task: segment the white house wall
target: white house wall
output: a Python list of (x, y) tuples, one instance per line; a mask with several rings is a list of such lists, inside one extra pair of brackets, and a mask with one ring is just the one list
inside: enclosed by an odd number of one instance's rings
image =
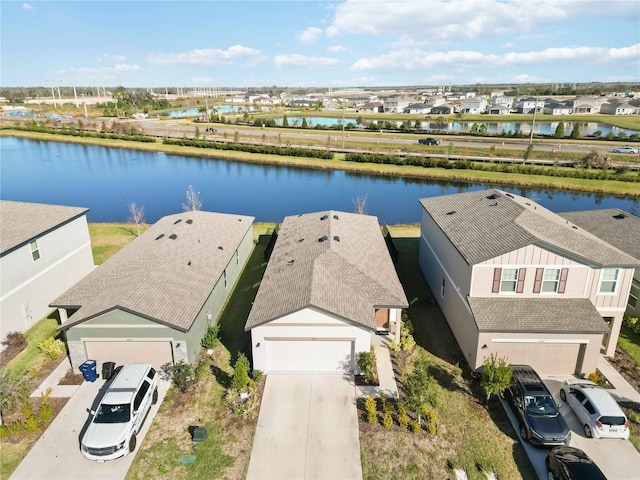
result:
[(86, 217), (84, 215), (35, 239), (38, 247), (40, 259), (33, 261), (29, 243), (10, 252), (0, 258), (0, 337), (5, 338), (7, 333), (14, 331), (24, 332), (49, 313), (51, 309), (48, 304), (92, 271), (94, 266)]
[(321, 339), (349, 340), (355, 343), (355, 353), (366, 352), (370, 350), (372, 331), (362, 326), (349, 323), (334, 315), (314, 308), (307, 308), (287, 315), (263, 325), (251, 329), (253, 360), (253, 368), (263, 371), (269, 373), (266, 343), (270, 340)]

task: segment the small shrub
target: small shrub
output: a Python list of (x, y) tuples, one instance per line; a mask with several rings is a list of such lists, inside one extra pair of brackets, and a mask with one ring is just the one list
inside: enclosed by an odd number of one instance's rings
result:
[(436, 435), (437, 431), (436, 424), (436, 415), (434, 409), (428, 409), (424, 412), (424, 416), (427, 432), (432, 436)]
[(405, 408), (401, 406), (400, 405), (399, 410), (398, 422), (401, 428), (406, 429), (407, 429), (410, 421), (410, 419)]
[(9, 432), (7, 427), (5, 426), (0, 426), (0, 439), (4, 439), (8, 437), (9, 436)]
[(591, 373), (589, 373), (587, 377), (588, 379), (589, 380), (595, 383), (598, 383), (599, 377), (596, 371)]
[(249, 370), (247, 364), (239, 357), (235, 364), (233, 377), (232, 382), (232, 387), (238, 391), (242, 391), (246, 390), (250, 380), (248, 373)]
[(27, 400), (22, 406), (20, 412), (20, 413), (23, 418), (27, 418), (31, 416), (32, 416), (33, 410), (33, 406)]
[(396, 343), (395, 337), (391, 342), (389, 346), (390, 350), (397, 352), (401, 350), (400, 346), (397, 341)]
[(372, 396), (368, 396), (365, 401), (365, 408), (367, 412), (367, 419), (368, 423), (373, 425), (377, 423), (377, 406), (375, 398)]
[(195, 371), (192, 365), (188, 364), (183, 361), (180, 361), (171, 368), (172, 382), (183, 394), (196, 384), (196, 380), (197, 380)]
[(21, 350), (25, 348), (28, 344), (28, 343), (22, 332), (14, 331), (8, 333), (5, 339), (1, 342), (4, 346), (8, 348), (12, 348)]
[(53, 337), (50, 337), (43, 341), (38, 344), (38, 348), (42, 351), (52, 359), (54, 359), (58, 357), (66, 352), (64, 343), (60, 340)]
[(39, 409), (39, 411), (38, 415), (40, 420), (44, 423), (45, 423), (51, 419), (53, 415), (53, 407), (50, 407), (52, 406), (46, 404), (42, 404)]
[(367, 381), (372, 383), (376, 383), (378, 379), (377, 374), (377, 361), (374, 349), (372, 345), (370, 352), (360, 352), (358, 359), (358, 365), (363, 375)]
[(10, 435), (18, 434), (22, 432), (23, 430), (23, 426), (22, 421), (18, 420), (16, 421), (15, 421), (9, 425), (8, 426), (8, 431)]
[(393, 424), (393, 419), (391, 413), (388, 412), (383, 415), (382, 425), (383, 423), (384, 428), (389, 429)]
[(219, 341), (219, 333), (220, 327), (219, 323), (209, 327), (204, 337), (202, 338), (201, 343), (202, 347), (206, 349), (211, 349), (215, 348)]
[(631, 330), (635, 333), (640, 334), (640, 320), (638, 317), (634, 317), (627, 315), (625, 315), (623, 321), (623, 325)]
[(410, 427), (412, 432), (415, 434), (417, 434), (421, 432), (421, 423), (416, 420), (412, 420), (410, 423)]
[(253, 379), (256, 383), (258, 383), (262, 380), (264, 373), (260, 370), (253, 370), (251, 373), (251, 375)]
[(24, 423), (24, 430), (27, 432), (34, 432), (38, 430), (39, 422), (39, 421), (38, 417), (32, 415), (32, 416), (27, 417)]

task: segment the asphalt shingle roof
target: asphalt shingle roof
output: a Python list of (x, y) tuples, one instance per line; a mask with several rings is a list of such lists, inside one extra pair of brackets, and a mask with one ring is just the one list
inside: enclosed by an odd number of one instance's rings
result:
[(52, 205), (46, 204), (19, 202), (2, 200), (0, 204), (0, 256), (8, 253), (14, 249), (60, 226), (85, 214), (89, 208)]
[[(560, 213), (559, 215), (585, 230), (586, 230), (622, 251), (633, 257), (640, 263), (640, 218), (634, 215), (619, 209), (602, 209), (596, 210), (569, 212)], [(640, 268), (636, 267), (634, 278), (637, 282), (640, 282)]]
[(603, 319), (589, 299), (585, 298), (529, 298), (469, 297), (468, 301), (479, 330), (481, 331), (544, 333), (608, 333), (609, 329)]
[(602, 266), (637, 266), (638, 261), (590, 233), (570, 223), (561, 217), (529, 199), (494, 189), (420, 199), (420, 203), (468, 263), (473, 265), (532, 244), (589, 265)]
[(51, 303), (51, 307), (80, 308), (60, 328), (65, 329), (108, 311), (119, 308), (183, 331), (188, 331), (192, 324), (248, 230), (252, 228), (253, 217), (198, 211), (192, 211), (164, 217), (73, 287)]
[(310, 306), (333, 313), (350, 321), (375, 329), (374, 307), (404, 308), (409, 305), (396, 273), (376, 217), (335, 211), (326, 211), (286, 217), (284, 221), (245, 327), (247, 330)]

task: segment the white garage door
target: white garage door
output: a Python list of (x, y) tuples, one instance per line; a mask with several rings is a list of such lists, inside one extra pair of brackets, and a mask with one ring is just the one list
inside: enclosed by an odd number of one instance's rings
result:
[(499, 343), (497, 346), (499, 350), (499, 355), (508, 358), (511, 364), (519, 364), (530, 365), (540, 374), (573, 374), (581, 371), (581, 366), (583, 354), (580, 348), (584, 349), (583, 344), (573, 343), (569, 344), (557, 343)]
[(135, 341), (131, 342), (123, 341), (85, 341), (85, 345), (88, 359), (96, 360), (97, 364), (97, 371), (101, 373), (102, 363), (110, 361), (116, 363), (116, 366), (132, 363), (148, 363), (159, 369), (164, 365), (168, 363), (172, 363), (172, 354), (171, 343), (168, 341)]
[(350, 340), (312, 339), (296, 339), (294, 340), (271, 340), (264, 342), (267, 344), (268, 372), (340, 372), (353, 371), (354, 342)]

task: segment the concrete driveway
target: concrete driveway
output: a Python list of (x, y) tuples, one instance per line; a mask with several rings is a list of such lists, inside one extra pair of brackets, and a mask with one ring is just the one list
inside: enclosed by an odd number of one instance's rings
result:
[[(572, 436), (569, 445), (583, 450), (598, 466), (609, 480), (637, 480), (640, 466), (640, 454), (628, 440), (608, 439), (588, 439), (584, 435), (582, 426), (569, 405), (563, 404), (560, 411), (572, 432)], [(548, 449), (534, 447), (520, 437), (518, 421), (507, 400), (501, 400), (506, 411), (539, 479), (543, 480), (547, 479), (545, 460), (548, 453)], [(552, 379), (544, 377), (543, 381), (558, 404), (562, 403), (558, 394), (564, 378), (557, 376)]]
[(280, 480), (305, 479), (361, 480), (362, 474), (355, 390), (353, 376), (332, 374), (310, 374), (271, 374), (267, 376), (248, 472), (247, 479), (253, 480), (276, 479)]
[[(96, 408), (98, 404), (97, 396), (104, 394), (105, 380), (99, 379), (94, 382), (84, 382), (76, 391), (11, 476), (9, 480), (118, 480), (124, 478), (135, 457), (135, 452), (119, 459), (103, 463), (94, 462), (84, 458), (80, 451), (80, 439), (90, 418), (87, 409)], [(161, 379), (158, 387), (159, 399), (157, 404), (153, 405), (138, 436), (138, 451), (171, 382)]]

